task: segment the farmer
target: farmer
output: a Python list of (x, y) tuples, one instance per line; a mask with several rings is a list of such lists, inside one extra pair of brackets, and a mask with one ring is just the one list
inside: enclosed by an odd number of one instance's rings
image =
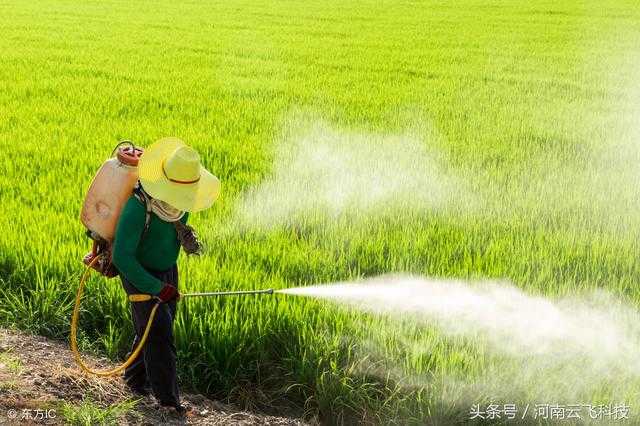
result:
[[(183, 230), (193, 231), (186, 224), (190, 212), (200, 211), (210, 207), (219, 195), (220, 181), (201, 165), (198, 153), (178, 139), (166, 137), (145, 150), (138, 165), (139, 180), (136, 189), (124, 207), (117, 225), (113, 248), (112, 260), (119, 272), (124, 289), (129, 295), (144, 293), (154, 295), (150, 301), (131, 303), (131, 312), (135, 333), (133, 348), (140, 342), (154, 304), (160, 303), (143, 351), (125, 371), (124, 378), (127, 384), (136, 394), (149, 395), (149, 385), (160, 406), (174, 408), (180, 415), (186, 411), (180, 402), (176, 374), (176, 352), (172, 328), (176, 312), (176, 302), (179, 298), (177, 260), (181, 245), (187, 250), (189, 238), (185, 238)], [(191, 234), (192, 243), (196, 236)]]

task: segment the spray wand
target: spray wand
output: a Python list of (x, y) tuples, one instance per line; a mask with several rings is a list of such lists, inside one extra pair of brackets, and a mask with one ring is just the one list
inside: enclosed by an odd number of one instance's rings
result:
[(270, 295), (274, 293), (274, 289), (264, 289), (262, 290), (256, 290), (234, 291), (227, 291), (209, 292), (191, 293), (181, 294), (179, 298), (196, 297), (203, 297), (220, 296), (243, 295), (249, 295), (268, 294)]
[[(195, 297), (206, 297), (223, 296), (246, 295), (251, 295), (268, 294), (270, 295), (274, 293), (274, 289), (263, 289), (259, 290), (230, 291), (206, 292), (190, 293), (180, 294), (180, 301), (184, 298)], [(158, 296), (153, 296), (149, 294), (131, 294), (127, 296), (130, 302), (144, 302), (155, 299), (155, 300), (159, 301)]]

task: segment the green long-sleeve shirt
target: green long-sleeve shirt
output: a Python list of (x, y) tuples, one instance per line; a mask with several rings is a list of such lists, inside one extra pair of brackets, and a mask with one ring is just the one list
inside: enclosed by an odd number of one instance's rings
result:
[[(152, 213), (148, 230), (145, 236), (141, 239), (145, 224), (146, 210), (142, 202), (132, 195), (125, 205), (118, 222), (112, 252), (112, 261), (120, 273), (139, 290), (144, 293), (158, 294), (164, 284), (148, 272), (145, 268), (158, 271), (168, 270), (176, 263), (180, 247), (175, 228), (173, 224), (162, 220)], [(181, 221), (185, 224), (189, 216), (186, 212)]]

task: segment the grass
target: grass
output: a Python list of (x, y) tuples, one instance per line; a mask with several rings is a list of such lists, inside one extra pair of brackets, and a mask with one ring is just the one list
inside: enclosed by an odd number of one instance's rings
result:
[(81, 403), (77, 405), (66, 403), (62, 404), (59, 411), (60, 415), (64, 418), (65, 424), (76, 426), (109, 425), (117, 425), (123, 416), (131, 412), (135, 407), (136, 401), (125, 401), (105, 408), (101, 407), (89, 399), (85, 399)]
[[(0, 378), (0, 391), (8, 392), (17, 389), (19, 383), (13, 378), (9, 378), (11, 377), (19, 375), (23, 372), (24, 368), (19, 358), (11, 355), (11, 352), (0, 352), (0, 372), (4, 371), (4, 377)], [(6, 374), (8, 371), (9, 375)]]
[(19, 375), (23, 371), (23, 367), (19, 359), (11, 355), (10, 352), (2, 352), (0, 355), (0, 367), (7, 369), (11, 373), (15, 375)]
[[(201, 152), (205, 165), (223, 181), (223, 198), (210, 211), (194, 216), (193, 222), (207, 240), (209, 254), (203, 260), (181, 259), (181, 286), (187, 290), (284, 287), (359, 278), (395, 270), (436, 276), (505, 278), (533, 293), (554, 297), (602, 287), (638, 307), (639, 246), (637, 175), (637, 64), (633, 63), (639, 33), (640, 9), (634, 1), (605, 1), (593, 6), (573, 0), (535, 2), (501, 1), (422, 2), (314, 1), (153, 2), (9, 1), (0, 6), (0, 147), (5, 158), (0, 175), (0, 271), (3, 282), (0, 298), (0, 322), (59, 337), (66, 336), (73, 292), (88, 244), (77, 216), (89, 180), (117, 140), (127, 138), (146, 145), (165, 135), (178, 135)], [(493, 398), (454, 383), (471, 383), (497, 368), (518, 369), (503, 359), (486, 355), (480, 341), (447, 338), (432, 327), (424, 328), (342, 310), (314, 301), (277, 297), (188, 301), (181, 306), (175, 329), (183, 382), (215, 397), (258, 408), (294, 406), (329, 423), (371, 422), (386, 423), (464, 422), (471, 404)], [(368, 134), (401, 134), (416, 127), (423, 143), (444, 158), (447, 170), (459, 177), (482, 202), (472, 210), (459, 201), (450, 212), (404, 213), (378, 218), (306, 218), (302, 223), (263, 230), (241, 230), (234, 225), (234, 210), (244, 191), (269, 177), (278, 143), (289, 130), (317, 117), (336, 128)], [(126, 303), (118, 281), (90, 281), (81, 321), (84, 346), (116, 356), (126, 352), (131, 334)], [(528, 400), (525, 394), (505, 397)]]

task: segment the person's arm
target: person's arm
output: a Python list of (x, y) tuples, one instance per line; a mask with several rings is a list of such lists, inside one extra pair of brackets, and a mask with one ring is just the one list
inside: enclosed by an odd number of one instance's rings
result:
[(165, 284), (146, 271), (136, 258), (136, 251), (141, 238), (145, 223), (146, 212), (144, 207), (133, 195), (127, 202), (124, 207), (118, 222), (112, 252), (112, 261), (120, 273), (140, 291), (144, 293), (158, 295)]

